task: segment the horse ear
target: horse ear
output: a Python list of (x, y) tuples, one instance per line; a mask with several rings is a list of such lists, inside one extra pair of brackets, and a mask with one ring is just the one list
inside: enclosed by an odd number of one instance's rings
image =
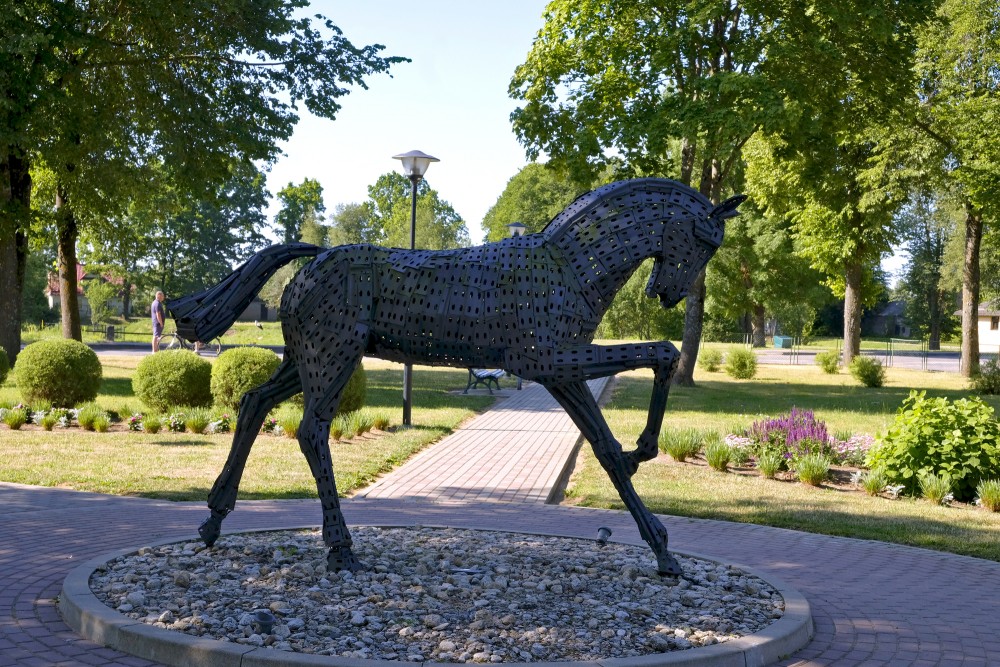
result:
[(747, 195), (740, 194), (727, 199), (717, 206), (710, 212), (709, 217), (724, 220), (738, 215), (737, 207), (747, 199)]

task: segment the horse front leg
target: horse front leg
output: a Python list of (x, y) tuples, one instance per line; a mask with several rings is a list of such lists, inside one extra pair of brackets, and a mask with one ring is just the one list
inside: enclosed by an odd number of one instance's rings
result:
[(631, 480), (634, 470), (633, 464), (611, 432), (595, 400), (584, 381), (562, 383), (554, 382), (545, 384), (546, 388), (565, 410), (590, 443), (596, 457), (606, 472), (636, 523), (641, 536), (651, 548), (656, 556), (658, 573), (665, 575), (678, 575), (682, 573), (679, 563), (668, 551), (668, 537), (667, 530), (645, 505), (635, 490)]
[(212, 546), (220, 535), (222, 521), (234, 508), (241, 479), (250, 450), (259, 432), (264, 419), (274, 406), (299, 392), (301, 387), (297, 370), (286, 351), (285, 358), (266, 383), (248, 392), (241, 398), (237, 424), (227, 462), (208, 495), (208, 504), (211, 514), (199, 527), (199, 533), (207, 546)]

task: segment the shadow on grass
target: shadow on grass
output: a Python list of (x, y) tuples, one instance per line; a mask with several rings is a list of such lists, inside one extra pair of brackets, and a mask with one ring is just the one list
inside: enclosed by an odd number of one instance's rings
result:
[(100, 393), (104, 395), (126, 397), (134, 398), (134, 393), (132, 387), (132, 383), (130, 378), (111, 378), (105, 377), (102, 381), (100, 389)]
[(193, 438), (189, 439), (165, 441), (159, 440), (153, 440), (148, 444), (170, 447), (180, 446), (184, 447), (193, 446), (210, 446), (214, 444), (210, 439), (203, 437), (197, 439)]
[[(137, 497), (178, 502), (206, 502), (211, 488), (207, 486), (191, 486), (184, 488), (162, 489), (154, 489), (128, 494)], [(248, 492), (240, 491), (237, 502), (248, 500), (281, 500), (314, 499), (319, 497), (315, 486), (310, 487), (287, 489), (278, 491), (258, 492)]]

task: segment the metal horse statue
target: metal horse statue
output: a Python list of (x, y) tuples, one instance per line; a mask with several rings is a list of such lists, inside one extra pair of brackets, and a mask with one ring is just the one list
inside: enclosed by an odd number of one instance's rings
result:
[[(209, 546), (219, 537), (222, 519), (234, 509), (240, 479), (253, 442), (267, 413), (278, 403), (303, 391), (305, 408), (297, 439), (316, 479), (323, 512), (323, 534), (331, 570), (360, 568), (339, 504), (328, 442), (330, 425), (344, 386), (365, 354), (395, 361), (459, 367), (501, 368), (524, 379), (541, 383), (561, 404), (589, 442), (656, 557), (660, 574), (680, 574), (680, 566), (667, 550), (667, 530), (642, 502), (630, 481), (640, 463), (654, 458), (670, 382), (679, 354), (669, 341), (602, 346), (591, 343), (596, 329), (613, 298), (645, 258), (655, 259), (645, 293), (669, 308), (679, 301), (723, 240), (724, 220), (733, 216), (744, 197), (734, 197), (716, 207), (700, 193), (675, 181), (649, 178), (612, 183), (581, 196), (538, 233), (464, 249), (437, 251), (391, 249), (362, 244), (325, 249), (305, 244), (277, 245), (261, 252), (212, 289), (168, 303), (182, 337), (209, 341), (228, 328), (272, 274), (281, 266), (298, 257), (316, 257), (295, 276), (283, 294), (280, 311), (285, 344), (284, 359), (268, 382), (244, 395), (228, 461), (208, 496), (211, 514), (198, 531)], [(636, 368), (650, 368), (655, 372), (647, 423), (633, 451), (622, 451), (585, 382)]]

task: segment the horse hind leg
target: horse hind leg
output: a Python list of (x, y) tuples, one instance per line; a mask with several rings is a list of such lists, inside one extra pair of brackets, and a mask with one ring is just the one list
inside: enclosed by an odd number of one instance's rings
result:
[(237, 424), (227, 462), (208, 495), (208, 504), (211, 514), (199, 527), (199, 534), (208, 546), (212, 546), (220, 535), (222, 521), (234, 508), (243, 471), (251, 448), (265, 417), (275, 405), (299, 392), (301, 385), (296, 366), (286, 352), (285, 358), (266, 383), (246, 393), (240, 401)]
[(681, 575), (682, 571), (678, 562), (668, 551), (668, 537), (667, 530), (645, 505), (635, 490), (631, 480), (634, 466), (611, 432), (586, 384), (582, 382), (572, 382), (546, 385), (547, 389), (567, 412), (590, 443), (596, 457), (606, 472), (636, 523), (642, 538), (651, 548), (657, 560), (657, 571), (663, 575)]

